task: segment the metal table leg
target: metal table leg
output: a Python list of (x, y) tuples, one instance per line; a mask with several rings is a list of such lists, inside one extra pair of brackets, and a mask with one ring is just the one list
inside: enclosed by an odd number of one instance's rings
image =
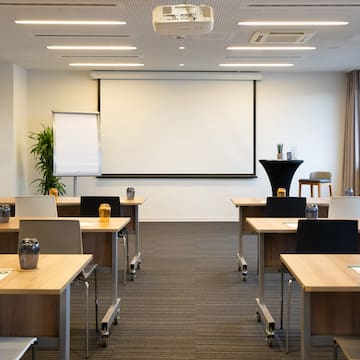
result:
[(239, 206), (239, 226), (238, 230), (239, 238), (239, 251), (237, 254), (237, 256), (238, 270), (242, 272), (242, 275), (243, 281), (246, 281), (248, 272), (247, 269), (247, 264), (245, 259), (243, 256), (243, 225), (242, 223), (243, 211), (241, 206)]
[(120, 303), (121, 299), (118, 296), (118, 239), (117, 232), (112, 234), (112, 294), (111, 298), (112, 302), (101, 322), (101, 330), (102, 342), (103, 346), (107, 346), (107, 340), (109, 336), (109, 331), (112, 324), (113, 323), (117, 324), (120, 314)]
[(257, 310), (256, 313), (257, 320), (259, 321), (263, 318), (265, 323), (265, 327), (266, 339), (267, 342), (270, 347), (272, 346), (275, 334), (275, 322), (269, 310), (264, 302), (264, 279), (265, 275), (264, 262), (264, 234), (258, 234), (258, 264), (259, 270), (258, 268), (259, 273), (258, 278), (258, 296), (256, 299)]
[(59, 355), (59, 359), (64, 360), (70, 360), (70, 285), (68, 285), (60, 296), (59, 317), (59, 349), (60, 353)]
[(141, 262), (140, 241), (140, 232), (139, 219), (138, 212), (139, 206), (135, 204), (134, 209), (134, 214), (135, 234), (135, 254), (130, 263), (130, 275), (132, 280), (134, 280), (136, 276), (136, 271), (141, 268), (140, 267)]

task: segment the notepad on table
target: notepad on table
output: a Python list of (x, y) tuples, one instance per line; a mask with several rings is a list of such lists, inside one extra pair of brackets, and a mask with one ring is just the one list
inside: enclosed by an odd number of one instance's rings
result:
[(298, 224), (297, 222), (284, 222), (284, 224), (290, 228), (295, 229), (297, 228)]
[(353, 265), (349, 266), (349, 267), (354, 270), (358, 273), (360, 274), (360, 265)]
[(3, 279), (13, 271), (13, 269), (0, 269), (0, 280), (2, 280)]

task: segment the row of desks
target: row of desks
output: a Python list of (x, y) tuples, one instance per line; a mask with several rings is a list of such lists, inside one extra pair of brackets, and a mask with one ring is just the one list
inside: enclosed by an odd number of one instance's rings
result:
[[(233, 204), (239, 208), (239, 252), (237, 256), (239, 266), (245, 281), (247, 274), (247, 265), (243, 251), (242, 240), (243, 234), (257, 234), (258, 248), (258, 294), (256, 300), (257, 312), (265, 323), (265, 330), (268, 337), (273, 337), (275, 332), (275, 321), (265, 301), (265, 269), (279, 269), (284, 263), (301, 287), (302, 294), (301, 327), (301, 360), (311, 359), (311, 341), (314, 336), (327, 340), (334, 335), (360, 335), (360, 312), (357, 305), (360, 299), (360, 275), (350, 265), (360, 265), (360, 255), (315, 255), (285, 254), (291, 252), (295, 252), (295, 238), (298, 219), (290, 218), (265, 218), (265, 199), (232, 199)], [(313, 198), (308, 202), (318, 204), (321, 217), (327, 217), (329, 199)]]
[[(134, 254), (131, 259), (130, 264), (130, 271), (132, 276), (134, 277), (137, 269), (141, 262), (140, 239), (139, 216), (139, 207), (147, 200), (144, 198), (136, 198), (132, 200), (120, 198), (121, 216), (130, 218), (130, 221), (126, 228), (135, 235), (135, 241)], [(58, 216), (63, 217), (80, 217), (80, 197), (61, 197), (63, 196), (57, 198), (57, 202)], [(0, 197), (0, 203), (8, 203), (11, 207), (12, 216), (15, 216), (15, 197)]]
[[(32, 271), (34, 282), (31, 287), (18, 288), (15, 294), (11, 288), (6, 288), (7, 282), (2, 280), (0, 282), (3, 286), (1, 294), (5, 294), (8, 289), (8, 296), (0, 296), (0, 316), (1, 320), (0, 331), (0, 336), (35, 336), (40, 337), (39, 344), (45, 346), (54, 344), (53, 337), (59, 337), (60, 353), (60, 359), (70, 359), (69, 336), (70, 330), (68, 321), (69, 315), (69, 298), (70, 290), (69, 285), (82, 269), (81, 265), (83, 260), (80, 256), (75, 259), (80, 267), (77, 271), (68, 271), (68, 264), (66, 256), (62, 263), (57, 263), (57, 273), (65, 274), (63, 280), (68, 279), (66, 286), (56, 288), (57, 295), (54, 299), (54, 289), (47, 279), (49, 272), (39, 271), (42, 263), (40, 261), (38, 269)], [(101, 223), (98, 218), (69, 217), (65, 219), (79, 219), (83, 239), (83, 250), (85, 254), (91, 254), (90, 259), (94, 258), (99, 267), (110, 267), (112, 276), (111, 303), (101, 322), (101, 331), (104, 338), (108, 336), (110, 327), (119, 314), (120, 310), (120, 297), (118, 297), (118, 232), (129, 224), (131, 218), (110, 218), (109, 223)], [(8, 223), (0, 223), (0, 245), (6, 249), (6, 253), (11, 254), (17, 253), (19, 224), (19, 218), (11, 217)], [(19, 270), (18, 259), (12, 266), (20, 284), (25, 284), (19, 280), (24, 276), (24, 272)], [(5, 255), (2, 250), (1, 259), (13, 259), (14, 255)], [(36, 283), (41, 285), (43, 278), (50, 287), (45, 286), (41, 288), (36, 287)], [(56, 285), (56, 271), (51, 268), (53, 276), (55, 271), (54, 281)], [(16, 322), (13, 317), (5, 316), (9, 314), (16, 314)], [(124, 264), (124, 276), (126, 276), (126, 258)], [(29, 308), (34, 316), (28, 317)], [(40, 253), (40, 259), (48, 257)], [(88, 259), (90, 255), (84, 255), (84, 259)], [(58, 316), (49, 316), (49, 314), (58, 314)], [(30, 308), (25, 304), (31, 304)]]
[[(135, 234), (135, 253), (130, 264), (130, 271), (134, 274), (141, 261), (139, 226), (139, 207), (146, 199), (121, 200), (122, 218), (110, 218), (109, 223), (101, 223), (98, 218), (88, 218), (80, 217), (80, 197), (59, 197), (57, 201), (59, 217), (79, 219), (82, 233), (84, 255), (50, 255), (40, 254), (38, 269), (30, 272), (20, 271), (17, 254), (19, 223), (19, 218), (11, 217), (9, 223), (0, 223), (0, 269), (13, 269), (10, 274), (0, 281), (0, 336), (38, 336), (40, 346), (59, 346), (59, 359), (70, 360), (70, 285), (73, 280), (92, 259), (101, 267), (111, 268), (111, 302), (101, 321), (101, 334), (106, 342), (110, 327), (117, 318), (120, 312), (120, 298), (118, 292), (118, 275), (119, 267), (118, 252), (118, 232), (126, 227), (131, 232)], [(0, 198), (0, 203), (7, 203), (11, 205), (14, 216), (14, 210), (15, 198)], [(126, 278), (127, 264), (128, 259), (124, 258), (124, 278)], [(67, 264), (65, 269), (63, 263)]]

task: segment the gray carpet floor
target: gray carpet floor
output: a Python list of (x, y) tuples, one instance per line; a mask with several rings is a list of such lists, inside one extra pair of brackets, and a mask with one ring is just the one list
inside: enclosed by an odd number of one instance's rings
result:
[[(238, 248), (237, 223), (141, 223), (141, 241), (142, 263), (135, 280), (124, 285), (119, 283), (119, 291), (121, 298), (121, 316), (118, 324), (112, 326), (106, 348), (102, 347), (94, 330), (90, 334), (90, 359), (147, 360), (192, 360), (279, 359), (296, 360), (300, 359), (300, 326), (299, 321), (300, 303), (298, 286), (294, 284), (289, 354), (284, 354), (285, 331), (277, 329), (273, 346), (269, 347), (266, 342), (263, 323), (256, 321), (255, 299), (257, 288), (256, 259), (256, 239), (252, 235), (244, 239), (244, 251), (249, 267), (249, 274), (246, 282), (243, 281), (237, 265), (235, 256)], [(83, 287), (73, 285), (71, 296), (72, 300), (71, 337), (71, 359), (84, 359), (84, 298)], [(266, 301), (278, 325), (279, 322), (280, 296), (280, 273), (266, 273)], [(100, 300), (100, 315), (104, 314), (106, 307), (110, 301), (110, 274), (106, 271), (101, 271), (98, 276)], [(313, 346), (312, 359), (333, 359), (332, 346)], [(37, 359), (57, 359), (57, 351), (37, 350)], [(95, 317), (91, 307), (91, 321)], [(345, 359), (340, 353), (339, 360)]]

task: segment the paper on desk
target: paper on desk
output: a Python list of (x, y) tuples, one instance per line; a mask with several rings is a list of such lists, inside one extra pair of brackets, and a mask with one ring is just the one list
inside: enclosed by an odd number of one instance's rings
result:
[(284, 222), (284, 224), (290, 228), (295, 229), (297, 229), (298, 224), (296, 223), (298, 222)]
[(352, 266), (348, 266), (351, 268), (356, 271), (356, 272), (360, 274), (360, 265), (354, 265)]
[(0, 281), (6, 277), (6, 276), (12, 272), (12, 269), (0, 269)]

